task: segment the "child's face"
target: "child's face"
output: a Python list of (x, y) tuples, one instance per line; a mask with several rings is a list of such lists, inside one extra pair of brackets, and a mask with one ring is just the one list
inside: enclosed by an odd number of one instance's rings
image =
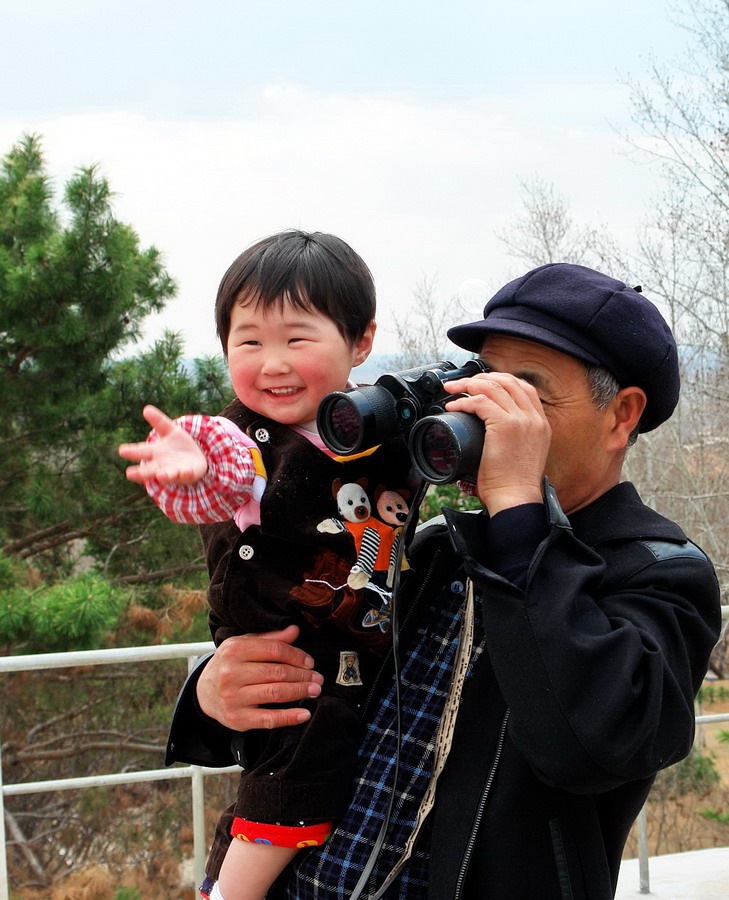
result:
[(318, 405), (327, 392), (345, 389), (352, 368), (365, 360), (371, 349), (375, 328), (373, 322), (359, 341), (352, 345), (344, 338), (333, 321), (318, 311), (299, 309), (288, 303), (265, 310), (250, 303), (244, 306), (237, 304), (232, 308), (227, 350), (232, 384), (238, 399), (250, 409), (280, 423), (301, 426), (309, 430), (316, 430), (315, 422)]

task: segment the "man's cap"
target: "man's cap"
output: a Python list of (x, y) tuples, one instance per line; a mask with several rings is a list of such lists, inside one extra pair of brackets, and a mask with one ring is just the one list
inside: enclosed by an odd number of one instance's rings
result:
[(621, 387), (638, 386), (646, 393), (647, 403), (639, 425), (641, 433), (652, 430), (670, 417), (677, 403), (680, 389), (677, 349), (671, 330), (657, 308), (636, 289), (608, 276), (584, 266), (564, 263), (553, 263), (536, 268), (503, 286), (486, 305), (481, 320), (451, 328), (447, 335), (454, 344), (476, 353), (480, 351), (486, 335), (503, 334), (540, 343), (591, 364), (605, 367), (614, 376)]

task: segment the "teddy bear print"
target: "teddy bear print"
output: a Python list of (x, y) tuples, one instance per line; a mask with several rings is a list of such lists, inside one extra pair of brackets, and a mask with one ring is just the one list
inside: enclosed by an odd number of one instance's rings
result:
[(357, 481), (343, 483), (339, 478), (333, 482), (332, 491), (341, 519), (326, 519), (317, 526), (319, 532), (332, 533), (348, 530), (354, 539), (357, 558), (348, 575), (347, 585), (355, 589), (363, 588), (369, 583), (375, 572), (386, 572), (386, 585), (391, 587), (402, 526), (407, 516), (408, 508), (405, 498), (406, 490), (400, 493), (378, 486), (374, 497), (380, 519), (372, 515), (372, 505), (366, 490), (368, 482), (364, 477)]
[[(375, 503), (378, 517), (385, 523), (392, 526), (392, 534), (390, 538), (390, 550), (387, 571), (386, 587), (392, 587), (404, 525), (407, 519), (409, 508), (406, 498), (411, 494), (408, 490), (393, 491), (379, 485), (375, 492)], [(401, 569), (409, 568), (404, 556), (401, 563)]]

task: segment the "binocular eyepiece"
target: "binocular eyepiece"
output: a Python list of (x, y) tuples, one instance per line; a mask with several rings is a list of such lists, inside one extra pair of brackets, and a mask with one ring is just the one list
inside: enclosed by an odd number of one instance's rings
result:
[(473, 358), (460, 367), (446, 360), (396, 373), (384, 374), (372, 385), (331, 393), (325, 396), (319, 405), (317, 417), (318, 430), (324, 443), (333, 451), (342, 455), (352, 455), (380, 444), (401, 433), (408, 434), (409, 451), (414, 465), (425, 480), (437, 484), (444, 484), (460, 479), (475, 482), (483, 447), (484, 425), (478, 417), (470, 414), (444, 411), (444, 404), (458, 396), (446, 393), (442, 387), (445, 382), (489, 371), (488, 367), (480, 360)]

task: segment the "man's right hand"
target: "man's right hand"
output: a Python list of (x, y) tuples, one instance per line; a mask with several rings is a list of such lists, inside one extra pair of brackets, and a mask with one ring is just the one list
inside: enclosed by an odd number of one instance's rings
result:
[(204, 669), (197, 684), (197, 697), (200, 708), (204, 713), (232, 730), (268, 729), (305, 723), (311, 714), (303, 708), (263, 709), (260, 704), (282, 703), (318, 697), (324, 677), (313, 670), (314, 660), (302, 650), (291, 645), (298, 637), (299, 629), (292, 625), (280, 631), (230, 637), (219, 646)]

